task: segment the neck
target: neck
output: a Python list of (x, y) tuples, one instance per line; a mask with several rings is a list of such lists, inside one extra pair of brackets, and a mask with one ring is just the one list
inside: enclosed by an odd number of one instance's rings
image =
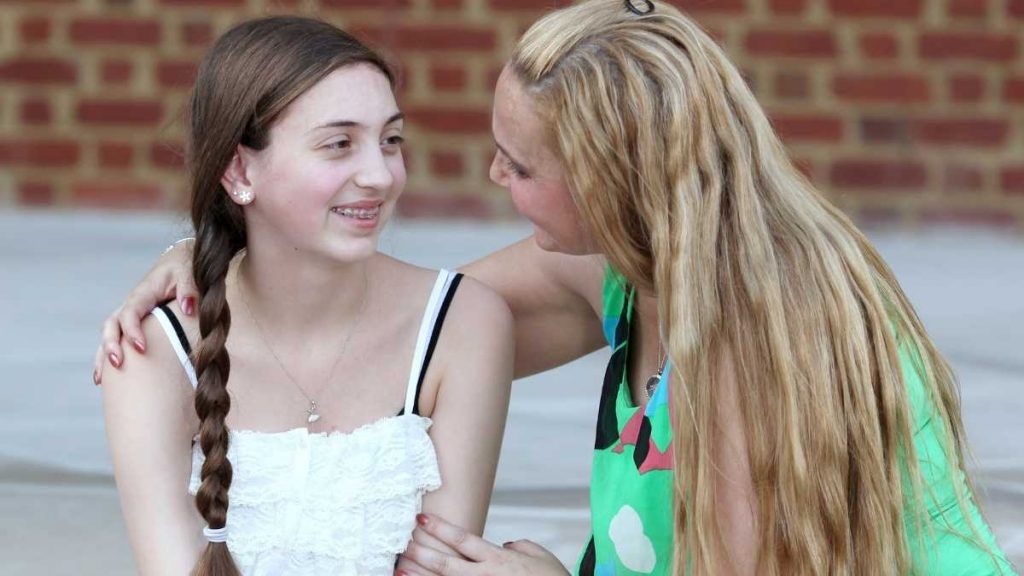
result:
[(305, 258), (293, 254), (283, 258), (251, 245), (246, 254), (241, 257), (236, 267), (234, 292), (242, 301), (243, 309), (247, 306), (265, 331), (276, 333), (285, 340), (294, 336), (304, 340), (313, 334), (336, 332), (338, 326), (351, 324), (362, 312), (369, 294), (370, 258), (345, 264), (328, 258)]

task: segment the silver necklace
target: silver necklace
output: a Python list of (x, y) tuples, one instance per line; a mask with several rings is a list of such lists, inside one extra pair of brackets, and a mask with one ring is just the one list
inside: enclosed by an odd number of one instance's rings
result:
[[(306, 410), (307, 424), (311, 425), (319, 420), (321, 416), (318, 410), (318, 402), (306, 392), (288, 370), (269, 342), (258, 320), (252, 311), (247, 299), (244, 288), (239, 280), (239, 291), (247, 311), (257, 328), (258, 333), (265, 346), (277, 362), (282, 371), (309, 402), (309, 406)], [(326, 387), (330, 382), (338, 365), (346, 353), (349, 342), (360, 326), (366, 305), (368, 290), (368, 281), (364, 268), (364, 289), (356, 322), (345, 338), (338, 356), (331, 368), (327, 379), (322, 386)], [(236, 276), (240, 273), (241, 263)], [(319, 391), (324, 393), (324, 388)]]
[(667, 365), (667, 356), (664, 355), (664, 350), (662, 347), (659, 351), (659, 365), (660, 367), (657, 373), (651, 375), (647, 380), (645, 384), (645, 391), (648, 399), (652, 398), (663, 375)]

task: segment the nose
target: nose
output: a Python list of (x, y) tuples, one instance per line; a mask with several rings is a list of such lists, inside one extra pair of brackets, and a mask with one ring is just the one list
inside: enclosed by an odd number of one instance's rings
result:
[(355, 178), (356, 185), (362, 188), (382, 190), (388, 189), (394, 185), (394, 176), (388, 166), (383, 153), (378, 147), (369, 147), (360, 158), (360, 166)]
[(496, 152), (493, 156), (488, 175), (491, 181), (503, 187), (508, 187), (508, 179), (507, 172), (502, 164), (500, 156), (500, 152)]

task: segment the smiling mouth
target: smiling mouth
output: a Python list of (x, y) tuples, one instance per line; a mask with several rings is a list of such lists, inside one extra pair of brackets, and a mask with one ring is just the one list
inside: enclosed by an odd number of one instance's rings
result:
[(379, 205), (373, 208), (350, 208), (336, 207), (331, 209), (331, 211), (342, 216), (359, 220), (372, 220), (378, 217), (381, 211), (381, 206)]

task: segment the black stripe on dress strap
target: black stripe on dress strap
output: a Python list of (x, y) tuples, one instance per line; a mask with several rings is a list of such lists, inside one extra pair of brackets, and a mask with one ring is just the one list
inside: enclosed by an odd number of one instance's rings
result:
[(458, 286), (464, 274), (457, 273), (453, 279), (444, 298), (437, 317), (434, 323), (432, 332), (416, 386), (415, 396), (413, 410), (413, 414), (420, 415), (419, 405), (422, 385), (433, 354), (439, 338), (447, 312)]
[(186, 336), (182, 326), (176, 316), (166, 304), (160, 304), (156, 307), (163, 311), (169, 320), (187, 356), (191, 356), (192, 350), (189, 342)]

